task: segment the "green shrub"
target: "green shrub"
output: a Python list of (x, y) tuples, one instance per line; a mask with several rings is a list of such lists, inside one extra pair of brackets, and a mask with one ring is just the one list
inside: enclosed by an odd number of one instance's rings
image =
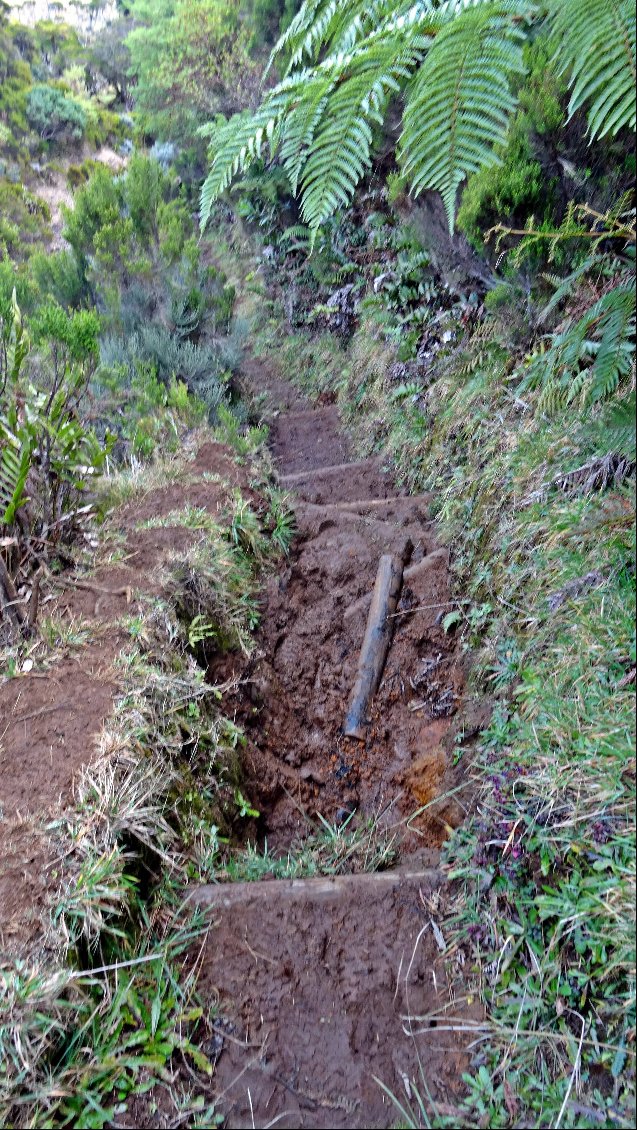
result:
[(130, 363), (100, 364), (90, 385), (98, 417), (96, 428), (99, 434), (106, 434), (114, 428), (117, 436), (112, 454), (115, 461), (120, 463), (128, 460), (131, 454), (139, 458), (149, 458), (160, 443), (163, 450), (175, 448), (179, 445), (179, 431), (175, 423), (194, 425), (205, 419), (207, 411), (203, 403), (189, 395), (186, 385), (174, 379), (167, 385), (158, 379), (153, 363), (137, 358)]
[(204, 402), (212, 416), (225, 394), (225, 380), (223, 364), (218, 350), (215, 346), (184, 341), (161, 325), (140, 323), (136, 331), (125, 336), (110, 334), (104, 336), (101, 346), (101, 360), (106, 368), (124, 367), (131, 381), (140, 363), (150, 367), (160, 383), (167, 389), (176, 381), (184, 383), (190, 392)]
[(55, 141), (65, 139), (80, 141), (85, 133), (87, 121), (86, 112), (78, 102), (55, 87), (39, 83), (31, 89), (27, 98), (27, 116), (29, 123), (43, 141)]
[(82, 185), (86, 184), (92, 175), (97, 171), (101, 163), (90, 158), (79, 164), (71, 164), (68, 168), (66, 175), (67, 183), (71, 189), (76, 189)]
[(469, 238), (474, 245), (481, 247), (487, 230), (498, 222), (510, 223), (517, 215), (521, 220), (531, 214), (550, 212), (551, 188), (547, 185), (540, 162), (534, 157), (531, 142), (525, 127), (521, 122), (516, 122), (512, 128), (510, 140), (503, 154), (501, 164), (482, 169), (468, 180), (458, 213), (457, 225)]
[(551, 47), (546, 36), (542, 36), (525, 46), (524, 55), (528, 72), (518, 90), (519, 108), (512, 121), (507, 142), (499, 149), (500, 164), (482, 169), (468, 178), (456, 222), (475, 246), (482, 247), (486, 232), (497, 223), (511, 224), (516, 219), (522, 223), (532, 214), (541, 224), (554, 220), (556, 209), (556, 174), (548, 175), (538, 156), (544, 141), (560, 130), (565, 120), (566, 83), (557, 73)]
[(28, 271), (40, 297), (54, 299), (65, 309), (79, 308), (83, 297), (83, 287), (82, 278), (74, 255), (70, 251), (62, 250), (54, 253), (37, 251), (29, 258)]
[(49, 230), (50, 212), (47, 204), (20, 184), (16, 184), (4, 179), (0, 179), (0, 257), (6, 256), (17, 262), (26, 259), (31, 248), (44, 239)]

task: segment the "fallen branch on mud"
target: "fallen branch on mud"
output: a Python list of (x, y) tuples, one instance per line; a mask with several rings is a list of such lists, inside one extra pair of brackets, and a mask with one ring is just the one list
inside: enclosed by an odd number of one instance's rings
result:
[(378, 686), (389, 648), (393, 631), (392, 615), (396, 610), (403, 579), (404, 566), (413, 548), (411, 540), (406, 537), (398, 553), (383, 555), (380, 560), (358, 666), (357, 676), (344, 725), (345, 736), (363, 740), (365, 735), (365, 720), (370, 701)]
[[(448, 552), (447, 548), (440, 548), (425, 556), (423, 560), (404, 570), (404, 580), (408, 582), (421, 576), (443, 559), (447, 558)], [(345, 623), (359, 613), (367, 609), (373, 598), (373, 593), (366, 593), (347, 608), (343, 615)], [(395, 610), (390, 613), (392, 617), (396, 615)]]

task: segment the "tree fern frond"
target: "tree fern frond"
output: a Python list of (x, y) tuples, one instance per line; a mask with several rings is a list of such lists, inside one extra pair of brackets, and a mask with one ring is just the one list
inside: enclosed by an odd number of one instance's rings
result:
[(600, 300), (594, 315), (597, 321), (597, 332), (600, 338), (592, 368), (590, 385), (584, 402), (586, 406), (608, 398), (617, 388), (622, 378), (627, 376), (634, 361), (635, 343), (635, 296), (634, 279), (626, 285), (617, 286)]
[(289, 55), (286, 73), (290, 73), (302, 60), (311, 61), (317, 58), (319, 50), (324, 40), (325, 32), (336, 10), (341, 6), (342, 0), (305, 0), (300, 9), (273, 49), (268, 64), (268, 71), (276, 58), (283, 54)]
[(549, 348), (540, 350), (531, 359), (520, 389), (542, 387), (537, 410), (549, 412), (578, 400), (584, 409), (611, 397), (634, 366), (635, 342), (635, 277), (631, 274), (596, 301), (577, 321), (569, 323), (558, 333), (551, 335)]
[(571, 294), (577, 282), (583, 276), (589, 271), (596, 261), (595, 256), (589, 256), (572, 272), (563, 279), (547, 276), (543, 276), (557, 288), (548, 303), (544, 306), (537, 319), (538, 325), (543, 325), (549, 316), (565, 298)]
[(466, 10), (440, 31), (417, 75), (405, 113), (400, 148), (402, 164), (416, 194), (425, 189), (437, 189), (443, 197), (451, 230), (453, 228), (458, 188), (466, 176), (484, 166), (499, 162), (493, 147), (505, 139), (510, 117), (517, 103), (509, 82), (510, 74), (524, 72), (522, 47), (525, 35), (519, 26), (502, 14), (502, 5), (486, 4)]
[[(301, 184), (303, 221), (315, 232), (337, 207), (348, 204), (358, 183), (371, 163), (372, 123), (381, 123), (388, 98), (400, 89), (400, 81), (408, 78), (422, 58), (422, 40), (414, 37), (406, 41), (394, 35), (384, 38), (374, 37), (364, 48), (331, 63), (334, 74), (334, 88), (326, 102), (324, 113), (307, 154), (299, 161), (299, 154), (289, 153), (286, 164), (291, 161), (294, 173), (302, 166)], [(286, 122), (284, 147), (288, 153), (289, 139)], [(324, 66), (331, 65), (327, 59)]]
[(308, 86), (303, 96), (290, 111), (285, 124), (285, 134), (281, 144), (281, 159), (285, 166), (293, 193), (297, 194), (299, 179), (303, 166), (306, 161), (318, 127), (326, 111), (328, 98), (335, 85), (337, 79), (335, 74), (322, 72)]
[(584, 105), (588, 104), (588, 119), (591, 138), (600, 137), (608, 133), (614, 134), (625, 125), (635, 130), (635, 83), (637, 79), (635, 6), (632, 0), (589, 0), (584, 4), (579, 0), (551, 0), (550, 20), (558, 44), (557, 55), (563, 72), (569, 70), (572, 92), (569, 107), (569, 118)]
[[(285, 79), (267, 95), (255, 116), (243, 115), (208, 129), (212, 166), (202, 191), (202, 223), (208, 218), (212, 203), (259, 154), (265, 137), (272, 155), (280, 141), (283, 160), (294, 190), (301, 189), (303, 217), (313, 230), (350, 196), (371, 160), (372, 122), (381, 120), (392, 93), (408, 89), (399, 157), (416, 195), (426, 187), (441, 191), (452, 229), (458, 188), (469, 174), (498, 161), (497, 146), (504, 141), (516, 100), (510, 86), (510, 76), (524, 72), (522, 43), (538, 25), (538, 15), (548, 9), (550, 26), (558, 46), (561, 66), (570, 72), (571, 114), (586, 104), (592, 138), (635, 123), (635, 20), (630, 0), (460, 0), (306, 0), (273, 51), (273, 59), (283, 54), (289, 60)], [(373, 74), (375, 51), (378, 56), (378, 73)]]
[(213, 204), (229, 186), (238, 173), (244, 173), (262, 154), (264, 140), (268, 143), (272, 156), (276, 148), (278, 126), (285, 111), (294, 99), (297, 86), (302, 85), (304, 78), (303, 73), (293, 80), (279, 85), (254, 113), (246, 112), (235, 115), (227, 120), (221, 119), (205, 132), (210, 137), (209, 145), (210, 169), (200, 192), (200, 223), (203, 231), (208, 221)]
[(437, 6), (430, 1), (414, 5), (413, 0), (350, 0), (340, 6), (337, 15), (326, 29), (326, 41), (331, 52), (350, 51), (360, 42), (376, 32), (384, 33), (390, 30), (399, 30), (401, 21), (411, 12), (414, 24), (421, 10)]

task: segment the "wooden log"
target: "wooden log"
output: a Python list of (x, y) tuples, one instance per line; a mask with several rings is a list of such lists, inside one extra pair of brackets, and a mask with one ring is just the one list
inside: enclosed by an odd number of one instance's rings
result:
[(309, 479), (314, 480), (323, 478), (342, 477), (353, 470), (358, 471), (375, 468), (379, 469), (379, 460), (376, 456), (361, 461), (338, 464), (312, 469), (307, 469), (277, 476), (279, 484), (285, 487), (291, 486)]
[(363, 514), (368, 511), (374, 511), (398, 508), (413, 512), (416, 518), (419, 507), (428, 507), (431, 502), (431, 494), (423, 494), (421, 495), (398, 495), (380, 499), (358, 500), (350, 502), (338, 502), (326, 504), (332, 508), (339, 511)]
[(345, 524), (352, 528), (357, 528), (361, 531), (370, 533), (386, 540), (389, 546), (395, 543), (397, 532), (401, 527), (392, 521), (385, 521), (374, 516), (338, 510), (334, 505), (293, 501), (293, 507), (298, 527), (308, 537), (327, 529), (336, 528), (341, 524)]
[(345, 736), (364, 741), (366, 717), (371, 699), (378, 687), (386, 659), (393, 631), (393, 621), (390, 616), (395, 612), (401, 587), (405, 563), (413, 547), (411, 541), (407, 537), (397, 553), (383, 555), (380, 560), (359, 661), (356, 681), (352, 692), (343, 730)]
[(210, 906), (216, 909), (229, 909), (238, 905), (257, 905), (267, 908), (278, 899), (285, 902), (307, 901), (329, 902), (350, 900), (354, 891), (368, 893), (370, 898), (379, 897), (383, 892), (406, 885), (415, 884), (426, 892), (431, 892), (441, 885), (443, 878), (442, 873), (436, 869), (419, 868), (410, 869), (293, 880), (262, 880), (258, 882), (232, 882), (194, 887), (187, 900), (200, 906)]
[[(440, 548), (426, 556), (419, 562), (405, 569), (403, 578), (406, 583), (416, 579), (425, 574), (439, 562), (447, 558), (448, 552), (447, 548)], [(366, 593), (347, 608), (343, 616), (345, 623), (358, 614), (368, 609), (373, 597), (373, 593)]]

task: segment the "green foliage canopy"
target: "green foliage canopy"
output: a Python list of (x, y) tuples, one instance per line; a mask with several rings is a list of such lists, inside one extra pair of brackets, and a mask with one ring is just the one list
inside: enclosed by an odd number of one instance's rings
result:
[(525, 0), (426, 0), (416, 5), (409, 0), (306, 0), (273, 51), (272, 62), (288, 59), (284, 77), (265, 97), (258, 109), (208, 126), (210, 170), (201, 193), (201, 220), (205, 226), (214, 202), (236, 177), (267, 152), (281, 159), (295, 191), (300, 191), (302, 219), (314, 233), (338, 207), (349, 202), (357, 185), (371, 164), (375, 140), (386, 120), (390, 103), (397, 95), (405, 102), (397, 154), (414, 193), (436, 188), (443, 197), (451, 229), (454, 225), (458, 190), (468, 175), (501, 160), (497, 149), (504, 144), (518, 99), (513, 80), (525, 72), (524, 45), (547, 20), (555, 55), (571, 89), (570, 115), (585, 107), (592, 139), (635, 126), (635, 13), (631, 0), (548, 0), (541, 5)]
[(242, 17), (238, 5), (230, 0), (136, 0), (131, 10), (138, 25), (127, 37), (131, 72), (136, 78), (135, 101), (147, 131), (162, 139), (183, 139), (185, 131), (187, 137), (193, 137), (196, 129), (212, 111), (230, 113), (254, 101), (258, 87), (259, 68), (249, 55), (251, 30)]

